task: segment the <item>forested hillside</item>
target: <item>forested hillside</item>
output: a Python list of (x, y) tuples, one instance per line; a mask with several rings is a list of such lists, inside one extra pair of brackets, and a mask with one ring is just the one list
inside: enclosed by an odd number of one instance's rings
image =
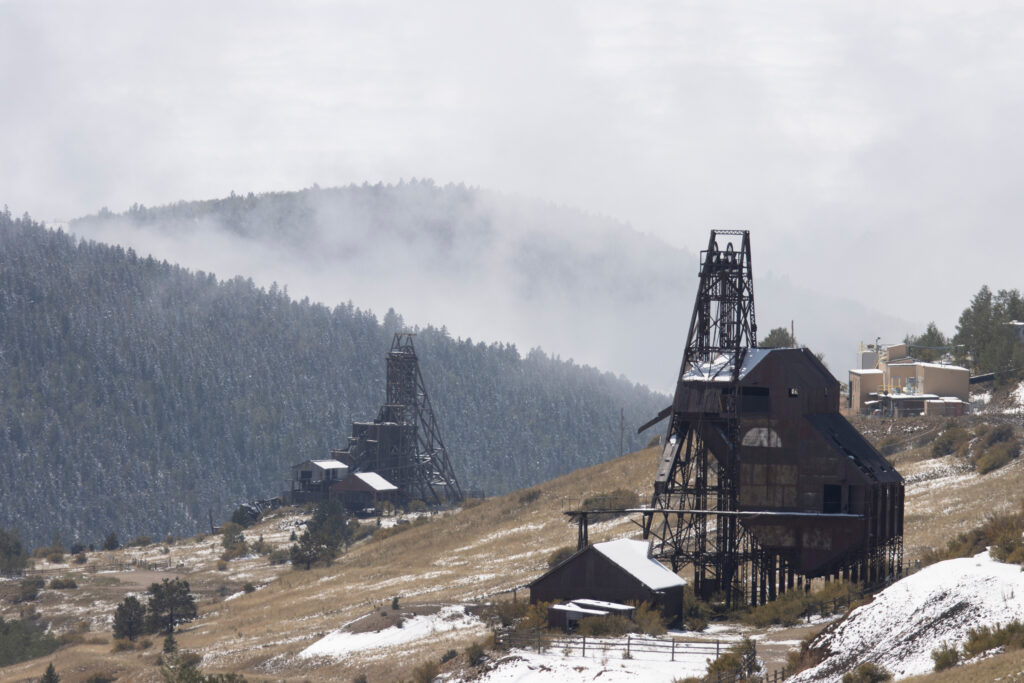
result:
[[(97, 542), (110, 530), (127, 539), (140, 534), (193, 533), (205, 526), (208, 508), (220, 520), (241, 500), (275, 494), (286, 488), (290, 465), (344, 444), (352, 419), (373, 418), (384, 394), (384, 357), (400, 319), (391, 312), (381, 321), (349, 303), (332, 308), (293, 299), (275, 286), (265, 290), (242, 278), (223, 281), (114, 247), (73, 238), (24, 218), (14, 220), (6, 210), (0, 214), (0, 468), (4, 494), (0, 499), (0, 527), (15, 527), (31, 545), (47, 542), (58, 532), (63, 541)], [(657, 412), (669, 399), (613, 375), (549, 357), (537, 350), (521, 355), (514, 346), (453, 339), (444, 329), (426, 328), (415, 339), (422, 368), (457, 474), (463, 484), (498, 494), (618, 455), (620, 406), (625, 409), (627, 450), (641, 446), (634, 427)]]

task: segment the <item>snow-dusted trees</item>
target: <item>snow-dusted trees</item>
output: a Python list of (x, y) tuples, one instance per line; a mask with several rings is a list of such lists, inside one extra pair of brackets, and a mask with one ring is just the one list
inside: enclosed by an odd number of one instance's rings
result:
[[(209, 508), (222, 519), (241, 501), (279, 494), (291, 465), (344, 444), (353, 420), (373, 419), (385, 395), (384, 358), (392, 338), (387, 326), (402, 325), (398, 313), (386, 316), (385, 324), (349, 303), (331, 307), (291, 300), (282, 288), (269, 293), (243, 278), (221, 281), (114, 247), (88, 242), (0, 212), (0, 478), (6, 485), (0, 503), (0, 528), (18, 522), (21, 538), (32, 547), (47, 542), (55, 530), (68, 540), (100, 542), (113, 528), (123, 537), (193, 534), (205, 523)], [(631, 428), (657, 413), (668, 399), (619, 378), (533, 351), (523, 358), (514, 346), (454, 339), (442, 329), (426, 328), (416, 338), (421, 366), (454, 468), (464, 488), (500, 494), (618, 455), (620, 407), (626, 409), (626, 448), (644, 445)]]

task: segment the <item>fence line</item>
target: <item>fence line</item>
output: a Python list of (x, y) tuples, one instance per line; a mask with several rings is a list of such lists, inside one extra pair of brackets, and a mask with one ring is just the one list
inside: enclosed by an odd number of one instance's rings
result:
[(494, 631), (494, 644), (499, 647), (516, 647), (525, 649), (548, 650), (560, 650), (568, 656), (587, 656), (587, 651), (608, 653), (620, 652), (624, 658), (659, 659), (675, 661), (677, 657), (697, 655), (714, 659), (721, 655), (728, 646), (720, 641), (665, 639), (648, 638), (628, 635), (624, 638), (599, 638), (583, 636), (559, 636), (539, 630), (535, 631)]
[[(691, 639), (661, 639), (629, 635), (617, 638), (559, 635), (543, 630), (519, 631), (495, 629), (494, 634), (494, 644), (496, 648), (510, 648), (531, 649), (541, 652), (545, 650), (559, 651), (566, 657), (583, 657), (601, 655), (605, 657), (618, 654), (622, 659), (642, 659), (674, 662), (685, 657), (701, 657), (711, 661), (728, 651), (733, 644), (729, 642)], [(746, 679), (730, 672), (719, 672), (703, 677), (707, 683), (733, 683)], [(788, 671), (785, 668), (761, 675), (760, 680), (766, 683), (777, 683), (786, 679)]]

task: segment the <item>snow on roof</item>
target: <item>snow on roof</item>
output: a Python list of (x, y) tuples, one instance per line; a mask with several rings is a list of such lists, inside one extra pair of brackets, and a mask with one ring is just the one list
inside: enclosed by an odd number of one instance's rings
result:
[(351, 475), (359, 479), (369, 486), (377, 491), (396, 491), (398, 487), (392, 484), (380, 475), (374, 472), (363, 472)]
[(347, 469), (348, 466), (336, 460), (310, 460), (311, 463), (325, 470), (332, 469)]
[[(683, 380), (690, 380), (731, 381), (734, 362), (733, 354), (724, 354), (718, 356), (709, 363), (698, 363), (691, 366), (684, 375)], [(739, 379), (743, 378), (749, 372), (774, 349), (747, 348), (739, 370)]]
[(562, 605), (550, 605), (548, 609), (559, 611), (563, 611), (575, 614), (601, 616), (605, 616), (609, 613), (605, 610), (584, 608), (576, 603), (572, 602)]
[(594, 544), (593, 548), (608, 558), (650, 589), (658, 590), (685, 585), (685, 581), (680, 577), (655, 560), (647, 556), (648, 544), (643, 541), (624, 539)]
[(968, 369), (963, 367), (949, 364), (919, 362), (915, 364), (924, 368), (935, 368), (968, 372)]
[(878, 369), (850, 369), (850, 374), (858, 374), (862, 375), (867, 374), (884, 374), (882, 370)]
[(617, 603), (591, 599), (576, 599), (571, 602), (583, 607), (608, 610), (631, 610), (635, 609), (634, 606)]

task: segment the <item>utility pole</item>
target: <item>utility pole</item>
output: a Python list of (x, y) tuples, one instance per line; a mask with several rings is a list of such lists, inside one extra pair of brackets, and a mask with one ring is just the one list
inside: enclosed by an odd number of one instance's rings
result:
[(624, 408), (620, 408), (620, 458), (624, 453)]

